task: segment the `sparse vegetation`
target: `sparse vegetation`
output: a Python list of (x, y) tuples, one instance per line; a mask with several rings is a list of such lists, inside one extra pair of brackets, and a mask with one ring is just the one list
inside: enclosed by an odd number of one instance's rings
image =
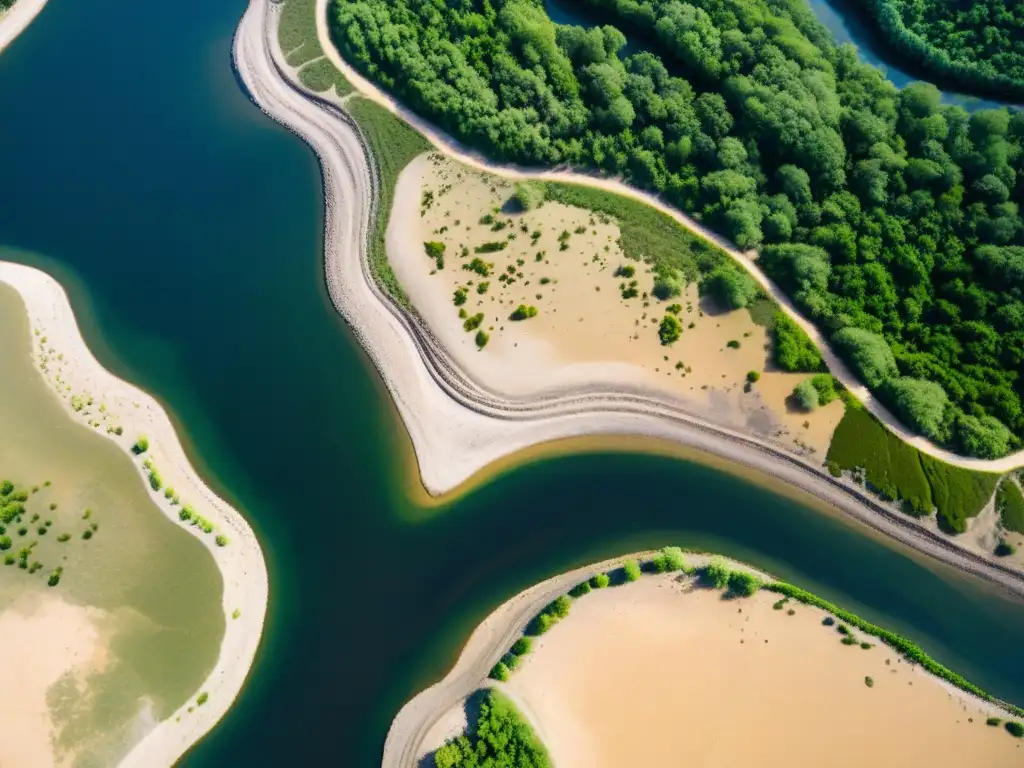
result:
[(149, 450), (149, 441), (145, 436), (141, 436), (136, 440), (131, 449), (133, 454), (140, 455)]

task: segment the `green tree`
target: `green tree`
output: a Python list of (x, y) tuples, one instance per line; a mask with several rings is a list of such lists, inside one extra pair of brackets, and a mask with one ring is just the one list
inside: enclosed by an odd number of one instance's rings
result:
[(735, 268), (730, 265), (722, 265), (712, 271), (703, 278), (700, 285), (701, 292), (713, 296), (725, 306), (735, 310), (745, 307), (757, 298), (760, 293), (759, 287), (750, 275)]
[(814, 411), (819, 405), (819, 394), (817, 388), (814, 386), (813, 379), (805, 379), (794, 388), (792, 395), (799, 408), (805, 411)]
[(662, 549), (661, 554), (665, 559), (667, 571), (687, 570), (687, 564), (682, 549), (674, 546), (669, 546)]
[(747, 572), (739, 571), (734, 571), (729, 574), (728, 581), (729, 590), (734, 594), (742, 596), (751, 596), (759, 590), (762, 584), (760, 579)]
[(638, 562), (634, 559), (629, 559), (623, 564), (623, 568), (626, 581), (629, 582), (635, 581), (639, 579), (641, 575), (641, 570)]
[(721, 589), (728, 585), (730, 576), (730, 570), (723, 560), (719, 558), (715, 558), (701, 571), (701, 581), (706, 585)]
[(682, 325), (680, 320), (675, 315), (667, 314), (663, 316), (660, 324), (658, 333), (661, 344), (664, 346), (670, 345), (679, 339), (682, 334)]
[(943, 425), (943, 420), (949, 399), (941, 386), (935, 382), (905, 377), (889, 379), (885, 385), (886, 396), (899, 416), (911, 429), (936, 441), (944, 441), (947, 437)]
[(840, 329), (833, 337), (833, 341), (839, 351), (844, 356), (860, 379), (871, 388), (878, 388), (889, 379), (899, 376), (899, 371), (893, 354), (885, 340), (879, 335), (863, 329), (854, 327)]

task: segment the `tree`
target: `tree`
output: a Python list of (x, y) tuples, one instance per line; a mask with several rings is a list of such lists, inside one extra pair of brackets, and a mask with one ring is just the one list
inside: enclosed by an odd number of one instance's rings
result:
[(665, 346), (670, 345), (679, 339), (682, 333), (682, 325), (680, 320), (675, 315), (667, 313), (663, 317), (660, 324), (658, 333), (661, 344)]
[(817, 388), (815, 387), (812, 379), (805, 379), (794, 388), (792, 395), (798, 406), (805, 411), (812, 411), (819, 406), (819, 396)]
[(139, 455), (148, 451), (149, 445), (149, 440), (144, 436), (140, 436), (131, 449), (134, 455)]
[(840, 330), (833, 337), (833, 341), (840, 353), (844, 356), (860, 379), (871, 388), (878, 388), (888, 379), (898, 376), (899, 372), (894, 356), (884, 338), (872, 332), (857, 327), (848, 327)]
[(948, 398), (943, 387), (934, 382), (905, 377), (888, 380), (885, 385), (885, 395), (903, 421), (916, 432), (937, 441), (944, 441), (947, 437), (943, 428), (943, 419), (948, 402)]
[(686, 570), (686, 561), (683, 553), (680, 547), (669, 546), (662, 549), (661, 554), (664, 558), (666, 563), (666, 570), (671, 571)]
[(751, 596), (757, 592), (761, 586), (761, 580), (749, 573), (742, 571), (733, 571), (728, 578), (728, 586), (731, 593), (742, 596)]
[(816, 391), (818, 396), (818, 404), (822, 406), (826, 405), (838, 397), (835, 380), (831, 374), (825, 373), (813, 376), (810, 380)]
[(956, 423), (956, 433), (961, 448), (966, 455), (989, 459), (997, 458), (1006, 455), (1009, 451), (1011, 439), (1011, 433), (999, 420), (991, 416), (976, 417), (969, 415), (961, 415)]
[(810, 372), (821, 370), (824, 365), (818, 349), (802, 329), (786, 315), (780, 311), (775, 313), (772, 324), (773, 356), (775, 363), (784, 370), (794, 372)]
[(610, 578), (606, 573), (598, 573), (593, 576), (590, 581), (591, 585), (596, 589), (600, 589), (609, 586)]
[(677, 269), (665, 267), (660, 267), (655, 274), (655, 280), (652, 292), (658, 299), (665, 300), (679, 296), (681, 292), (684, 282), (683, 274)]
[(750, 275), (737, 269), (730, 264), (723, 264), (713, 270), (704, 277), (700, 284), (701, 292), (713, 296), (726, 307), (733, 309), (739, 309), (745, 307), (757, 298), (760, 293), (759, 287)]

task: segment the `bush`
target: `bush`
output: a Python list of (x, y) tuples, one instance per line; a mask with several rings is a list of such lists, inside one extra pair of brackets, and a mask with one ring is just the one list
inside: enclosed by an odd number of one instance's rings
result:
[(597, 573), (590, 580), (591, 585), (596, 589), (599, 589), (608, 587), (610, 583), (610, 577), (605, 573)]
[(12, 537), (4, 535), (5, 536), (0, 536), (0, 551), (5, 551), (10, 549), (13, 544)]
[(532, 648), (532, 640), (528, 637), (521, 637), (512, 645), (511, 652), (519, 656), (522, 656), (528, 653)]
[(538, 207), (545, 201), (546, 195), (546, 189), (542, 182), (517, 182), (514, 189), (514, 198), (523, 211), (530, 210)]
[(719, 303), (731, 309), (740, 309), (746, 307), (757, 298), (760, 293), (760, 287), (749, 274), (739, 269), (730, 263), (725, 263), (713, 270), (701, 280), (699, 287), (701, 293), (713, 296)]
[(139, 437), (131, 449), (132, 453), (136, 455), (140, 455), (148, 451), (149, 445), (149, 440), (145, 436)]
[(1017, 738), (1024, 738), (1024, 724), (1016, 721), (1007, 721), (1004, 727), (1010, 734)]
[(837, 349), (849, 363), (858, 377), (871, 389), (876, 389), (888, 380), (899, 375), (899, 371), (891, 349), (883, 337), (861, 328), (847, 327), (837, 332), (832, 339)]
[(227, 537), (222, 534), (218, 534), (215, 538), (215, 542), (218, 547), (224, 547), (228, 545), (229, 541)]
[(208, 701), (209, 696), (207, 692), (201, 692), (197, 698), (196, 703), (199, 707), (203, 705)]
[(628, 582), (632, 582), (638, 580), (641, 575), (641, 570), (638, 562), (634, 559), (628, 559), (623, 565), (623, 569), (625, 580)]
[(864, 679), (865, 685), (870, 688), (873, 687), (874, 683), (873, 678), (867, 675)]
[(818, 392), (811, 379), (806, 379), (796, 386), (793, 391), (792, 395), (796, 403), (800, 409), (810, 412), (817, 408), (819, 404), (819, 399)]
[(190, 521), (195, 517), (195, 512), (193, 508), (189, 505), (184, 505), (179, 512), (179, 516), (180, 520), (185, 522)]
[(991, 416), (976, 417), (967, 415), (961, 415), (956, 422), (956, 432), (958, 441), (962, 451), (969, 456), (987, 459), (998, 458), (1005, 455), (1009, 452), (1012, 434), (999, 420)]
[(1019, 533), (1024, 533), (1024, 495), (1019, 487), (1012, 477), (1005, 477), (998, 487), (996, 499), (996, 507), (999, 514), (1003, 528), (1007, 530)]
[(756, 593), (761, 588), (761, 580), (751, 574), (741, 571), (733, 571), (728, 578), (728, 584), (730, 592), (737, 595), (749, 597)]
[(574, 598), (578, 598), (589, 593), (592, 590), (589, 581), (583, 581), (572, 588), (569, 593)]
[(528, 306), (524, 304), (520, 304), (511, 314), (509, 319), (515, 321), (519, 321), (536, 316), (539, 311), (533, 306)]
[(817, 348), (804, 331), (791, 319), (780, 310), (774, 314), (772, 322), (773, 356), (774, 362), (785, 371), (796, 372), (815, 372), (824, 369), (824, 363)]
[(465, 304), (467, 300), (467, 289), (461, 286), (455, 290), (453, 294), (453, 302), (455, 306), (461, 306)]
[(463, 327), (466, 332), (470, 332), (479, 328), (484, 319), (483, 313), (478, 313), (464, 320)]
[(755, 370), (750, 370), (746, 375), (746, 380), (750, 383), (756, 383), (761, 378), (761, 374)]
[(504, 682), (510, 679), (510, 670), (504, 662), (500, 661), (493, 666), (488, 676), (492, 679)]
[(995, 717), (989, 717), (986, 721), (986, 725), (995, 727), (1001, 724), (1002, 722), (1001, 718)]
[(572, 603), (571, 599), (565, 595), (560, 595), (547, 607), (546, 611), (560, 619), (566, 617), (569, 613)]
[(662, 345), (670, 345), (679, 339), (682, 333), (682, 325), (679, 319), (675, 315), (667, 314), (662, 318), (658, 333), (660, 341)]
[(832, 375), (827, 373), (814, 375), (810, 380), (817, 392), (819, 405), (823, 406), (828, 404), (838, 397), (838, 393), (836, 387), (836, 382)]
[(150, 487), (155, 491), (159, 491), (163, 486), (162, 478), (157, 470), (155, 468), (150, 471), (149, 478)]
[(652, 290), (652, 294), (660, 300), (664, 300), (680, 296), (684, 282), (684, 278), (681, 272), (672, 268), (665, 267), (657, 270), (655, 274), (655, 281)]
[(948, 402), (948, 398), (944, 389), (935, 382), (905, 377), (900, 377), (887, 381), (884, 390), (885, 397), (904, 423), (914, 431), (938, 442), (943, 442), (947, 437), (943, 425), (943, 419)]
[(725, 587), (729, 584), (730, 576), (730, 571), (725, 562), (718, 558), (714, 558), (701, 572), (701, 582), (706, 585), (721, 589)]
[(478, 349), (482, 349), (488, 344), (489, 340), (489, 334), (482, 330), (479, 330), (476, 335), (474, 340), (476, 345)]
[(682, 550), (678, 547), (671, 547), (664, 547), (661, 553), (666, 562), (666, 571), (672, 571), (687, 570), (687, 564)]

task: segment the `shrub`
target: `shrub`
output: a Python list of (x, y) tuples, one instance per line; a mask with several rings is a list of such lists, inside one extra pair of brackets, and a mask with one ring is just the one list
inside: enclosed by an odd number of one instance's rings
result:
[(626, 582), (632, 582), (638, 580), (641, 575), (641, 570), (638, 562), (634, 559), (628, 559), (623, 565), (623, 569)]
[(539, 311), (533, 306), (528, 306), (524, 304), (520, 304), (511, 314), (509, 319), (515, 321), (519, 321), (536, 316)]
[(149, 480), (151, 487), (154, 491), (159, 491), (163, 486), (162, 478), (157, 470), (155, 468), (150, 471)]
[(756, 383), (761, 378), (761, 374), (755, 370), (750, 370), (746, 375), (746, 380), (750, 383)]
[(207, 692), (201, 692), (197, 698), (196, 703), (199, 707), (203, 705), (208, 701), (209, 696)]
[(195, 515), (194, 509), (189, 505), (184, 505), (179, 512), (179, 516), (180, 520), (184, 521), (188, 521), (192, 520)]
[(947, 438), (943, 426), (943, 419), (948, 402), (948, 398), (944, 389), (935, 382), (905, 377), (888, 380), (885, 386), (885, 396), (901, 419), (913, 430), (933, 440), (941, 442)]
[(997, 488), (996, 507), (1004, 529), (1024, 534), (1024, 495), (1019, 487), (1012, 477), (1005, 477)]
[(13, 545), (13, 541), (11, 537), (5, 535), (0, 537), (0, 551), (5, 551), (10, 549)]
[(610, 577), (605, 573), (597, 573), (590, 580), (591, 585), (596, 589), (608, 587), (610, 583)]
[(486, 346), (489, 341), (489, 334), (482, 330), (479, 330), (475, 337), (475, 343), (478, 349), (482, 349)]
[(995, 727), (1001, 724), (1002, 722), (1001, 718), (995, 717), (989, 717), (986, 721), (986, 725)]
[(678, 547), (671, 546), (663, 548), (661, 554), (664, 558), (666, 562), (666, 570), (669, 571), (687, 570), (687, 564), (682, 550)]
[(836, 382), (833, 376), (828, 373), (821, 373), (813, 376), (810, 380), (817, 391), (819, 405), (827, 405), (838, 397), (838, 392), (836, 388)]
[(873, 678), (867, 675), (864, 679), (865, 685), (870, 688), (873, 687), (874, 683)]
[(832, 616), (827, 616), (822, 621), (823, 625), (827, 626), (831, 626), (835, 624), (835, 620)]
[(838, 350), (850, 364), (857, 376), (869, 387), (875, 390), (888, 380), (899, 375), (899, 371), (891, 349), (883, 337), (861, 328), (848, 327), (840, 330), (833, 337), (833, 341)]
[(57, 537), (57, 541), (63, 543), (69, 541), (72, 536), (68, 533), (62, 533)]
[(853, 646), (859, 644), (856, 638), (850, 635), (842, 637), (841, 642), (842, 644), (848, 646)]
[(635, 267), (632, 265), (621, 265), (614, 271), (614, 276), (618, 277), (631, 278), (635, 275)]
[(756, 299), (760, 293), (759, 287), (752, 277), (744, 271), (739, 270), (731, 264), (725, 263), (708, 273), (701, 281), (699, 287), (701, 293), (713, 296), (722, 304), (731, 309), (740, 309), (746, 307)]
[(675, 315), (667, 314), (662, 318), (658, 333), (662, 345), (670, 345), (679, 339), (682, 333), (682, 325), (679, 319)]
[(591, 586), (589, 581), (583, 581), (572, 588), (569, 593), (572, 597), (577, 598), (581, 597), (591, 591)]
[(49, 587), (54, 587), (58, 585), (62, 574), (62, 567), (57, 567), (50, 575), (47, 582)]
[(1024, 724), (1016, 721), (1007, 721), (1004, 727), (1010, 734), (1017, 738), (1024, 738)]
[(956, 422), (956, 430), (957, 438), (963, 452), (971, 456), (988, 459), (997, 458), (1005, 455), (1009, 450), (1012, 436), (1008, 428), (997, 419), (991, 416), (976, 417), (968, 415), (961, 415)]
[(794, 388), (792, 395), (799, 408), (805, 411), (812, 411), (818, 407), (819, 403), (819, 398), (817, 389), (815, 388), (811, 379), (808, 379), (803, 381)]
[(701, 572), (701, 580), (705, 585), (717, 588), (724, 588), (729, 584), (730, 572), (725, 562), (715, 557)]
[(14, 492), (14, 486), (12, 482), (8, 480), (3, 480), (0, 484), (0, 496), (8, 496)]
[(463, 327), (466, 332), (470, 332), (479, 328), (484, 319), (483, 313), (478, 313), (464, 320)]
[(512, 647), (511, 652), (519, 656), (522, 656), (528, 653), (532, 647), (532, 640), (528, 637), (523, 636), (516, 640)]
[(727, 342), (726, 346), (731, 349), (739, 349), (741, 345), (738, 340), (731, 340)]
[(761, 586), (761, 580), (751, 574), (741, 571), (734, 571), (729, 575), (728, 582), (729, 589), (731, 593), (742, 596), (751, 596), (757, 592)]
[[(474, 253), (488, 253), (499, 252), (503, 250), (507, 247), (508, 241), (492, 241), (490, 242), (486, 242), (474, 248)], [(481, 273), (483, 277), (490, 273), (485, 274)]]
[(424, 243), (424, 249), (428, 257), (435, 260), (443, 257), (446, 250), (446, 246), (444, 243), (435, 241), (429, 241)]
[(652, 290), (652, 294), (660, 300), (664, 300), (680, 296), (684, 282), (683, 274), (678, 270), (666, 267), (661, 267), (656, 273), (654, 284)]
[(93, 535), (93, 531), (89, 529), (88, 529), (83, 532), (82, 537), (83, 540), (87, 540), (91, 539)]
[(514, 198), (522, 210), (531, 210), (540, 206), (544, 201), (546, 197), (546, 190), (543, 183), (526, 181), (516, 183), (514, 190)]
[(136, 455), (140, 455), (148, 451), (149, 446), (149, 442), (147, 438), (141, 435), (137, 440), (131, 449), (132, 453)]
[(489, 678), (503, 682), (509, 680), (510, 676), (510, 671), (507, 666), (503, 662), (499, 661), (492, 668), (489, 674)]
[(807, 335), (795, 322), (779, 310), (774, 315), (772, 321), (773, 357), (776, 364), (784, 370), (792, 372), (813, 372), (822, 370), (824, 365), (818, 349)]
[(461, 286), (455, 290), (453, 294), (453, 302), (455, 306), (461, 306), (465, 304), (467, 300), (467, 289)]
[(569, 613), (572, 603), (571, 599), (565, 595), (560, 595), (546, 608), (546, 612), (550, 613), (559, 619), (566, 617)]
[(218, 547), (224, 547), (228, 545), (229, 541), (227, 537), (222, 534), (218, 534), (215, 538), (215, 542)]

